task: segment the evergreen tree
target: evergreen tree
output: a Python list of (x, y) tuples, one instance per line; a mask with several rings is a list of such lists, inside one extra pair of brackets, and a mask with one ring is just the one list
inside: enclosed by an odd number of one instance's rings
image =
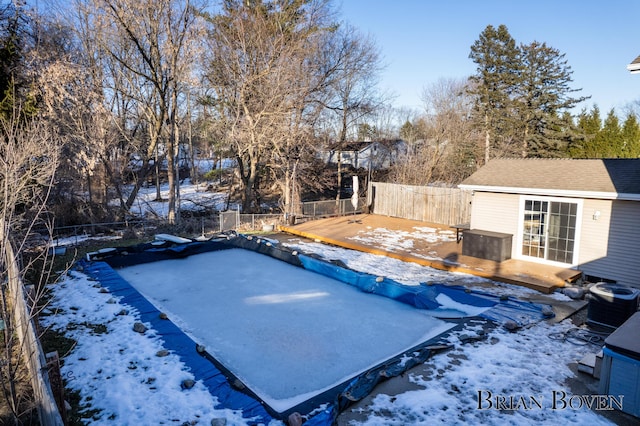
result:
[(570, 155), (574, 158), (600, 158), (600, 152), (596, 145), (595, 139), (602, 127), (602, 122), (599, 109), (597, 105), (594, 105), (590, 111), (582, 110), (578, 117), (578, 128), (582, 133), (582, 141), (573, 145), (570, 149)]
[(622, 151), (624, 158), (640, 158), (640, 125), (635, 114), (630, 113), (627, 116), (623, 124), (621, 132), (621, 136), (623, 147)]
[(20, 2), (10, 2), (0, 8), (0, 115), (7, 119), (13, 116), (15, 110), (20, 110), (23, 115), (34, 113), (33, 103), (27, 92), (28, 84), (25, 76), (24, 63), (24, 50), (27, 44), (30, 22)]
[(494, 156), (515, 155), (523, 157), (554, 157), (567, 155), (570, 145), (575, 145), (580, 135), (564, 114), (588, 97), (573, 97), (573, 93), (580, 90), (570, 88), (572, 71), (565, 58), (558, 50), (538, 42), (517, 46), (504, 25), (500, 25), (497, 30), (489, 24), (471, 48), (470, 58), (477, 64), (476, 74), (471, 77), (470, 93), (476, 97), (475, 120), (485, 135), (485, 161)]
[(513, 99), (520, 81), (520, 76), (522, 67), (519, 50), (505, 25), (501, 25), (496, 29), (489, 24), (480, 35), (478, 40), (471, 46), (471, 52), (469, 56), (477, 65), (476, 74), (471, 77), (469, 93), (476, 97), (475, 111), (474, 115), (478, 126), (484, 134), (485, 143), (484, 150), (484, 159), (485, 163), (492, 157), (503, 155), (509, 151), (509, 145), (514, 141), (513, 128)]
[(572, 148), (576, 146), (581, 146), (581, 143), (584, 139), (584, 135), (574, 122), (574, 118), (569, 111), (564, 111), (561, 115), (554, 117), (552, 122), (546, 126), (545, 131), (546, 137), (543, 142), (543, 149), (539, 150), (531, 149), (526, 157), (551, 158), (561, 158), (570, 157)]
[(408, 119), (401, 127), (399, 131), (400, 138), (410, 143), (415, 142), (418, 138), (418, 131), (414, 125)]
[(358, 125), (357, 132), (357, 141), (363, 141), (372, 140), (377, 137), (377, 131), (375, 127), (367, 123), (363, 123)]
[(541, 43), (535, 41), (527, 45), (521, 45), (522, 71), (522, 77), (519, 87), (518, 100), (517, 104), (519, 120), (522, 126), (522, 157), (556, 157), (567, 150), (571, 138), (567, 118), (563, 114), (587, 98), (583, 97), (572, 98), (570, 94), (580, 90), (570, 88), (572, 71), (565, 58), (558, 50)]
[(594, 105), (590, 111), (583, 110), (579, 116), (578, 123), (579, 128), (585, 133), (585, 135), (594, 137), (600, 131), (602, 127), (602, 120), (600, 115), (600, 111), (598, 105)]
[(613, 108), (608, 113), (602, 128), (596, 135), (594, 140), (596, 149), (598, 153), (595, 158), (620, 158), (624, 156), (623, 151), (623, 147), (622, 134), (619, 120)]

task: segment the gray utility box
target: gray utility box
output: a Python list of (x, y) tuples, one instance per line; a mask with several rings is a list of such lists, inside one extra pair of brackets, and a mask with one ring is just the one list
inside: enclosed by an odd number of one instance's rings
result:
[(489, 231), (474, 229), (463, 231), (463, 241), (462, 253), (463, 255), (496, 261), (500, 262), (511, 258), (512, 242), (513, 235)]
[(613, 407), (640, 418), (640, 312), (637, 312), (626, 321), (605, 339), (605, 345), (603, 349), (603, 359), (598, 393), (602, 395), (610, 395), (622, 401), (622, 407)]

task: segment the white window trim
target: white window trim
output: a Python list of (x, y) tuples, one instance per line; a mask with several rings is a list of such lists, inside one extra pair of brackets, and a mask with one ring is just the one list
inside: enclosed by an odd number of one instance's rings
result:
[[(516, 246), (514, 253), (514, 258), (531, 262), (562, 267), (577, 267), (579, 255), (583, 208), (584, 200), (579, 198), (554, 197), (531, 195), (520, 195), (518, 215), (518, 226), (515, 240)], [(524, 219), (525, 200), (573, 203), (577, 204), (576, 221), (573, 256), (573, 263), (563, 263), (555, 261), (551, 261), (546, 259), (522, 254)]]

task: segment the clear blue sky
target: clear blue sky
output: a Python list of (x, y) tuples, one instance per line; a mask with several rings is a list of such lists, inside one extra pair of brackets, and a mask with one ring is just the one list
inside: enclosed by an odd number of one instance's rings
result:
[(469, 59), (470, 47), (489, 23), (495, 27), (505, 24), (516, 43), (544, 42), (563, 53), (573, 72), (573, 88), (583, 90), (575, 95), (592, 96), (575, 111), (597, 104), (603, 119), (612, 107), (620, 116), (626, 104), (640, 99), (640, 74), (629, 74), (626, 66), (640, 54), (640, 0), (457, 0), (335, 0), (342, 18), (373, 37), (380, 48), (386, 68), (383, 72), (381, 87), (396, 94), (395, 105), (422, 109), (421, 92), (440, 78), (463, 78), (475, 73), (475, 64)]

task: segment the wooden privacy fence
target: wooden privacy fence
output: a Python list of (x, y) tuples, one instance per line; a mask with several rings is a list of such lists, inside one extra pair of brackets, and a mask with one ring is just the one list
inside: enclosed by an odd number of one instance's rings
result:
[(369, 186), (368, 197), (368, 202), (371, 212), (375, 214), (428, 222), (437, 224), (452, 225), (470, 222), (471, 203), (472, 197), (471, 192), (455, 188), (449, 188), (403, 185), (389, 183), (371, 182)]
[(0, 239), (3, 243), (4, 252), (0, 254), (0, 265), (6, 273), (7, 285), (7, 293), (10, 297), (11, 308), (13, 312), (13, 328), (20, 342), (20, 347), (29, 371), (40, 422), (44, 426), (62, 426), (63, 422), (54, 398), (49, 379), (46, 359), (36, 333), (36, 329), (31, 312), (25, 296), (25, 291), (17, 261), (8, 236), (4, 220), (0, 219)]

